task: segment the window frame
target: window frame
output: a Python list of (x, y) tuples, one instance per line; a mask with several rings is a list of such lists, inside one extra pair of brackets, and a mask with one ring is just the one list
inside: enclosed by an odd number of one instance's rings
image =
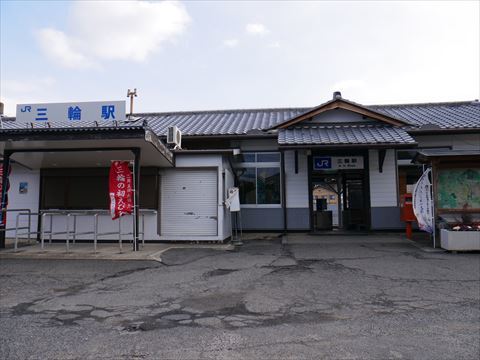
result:
[[(255, 158), (255, 162), (239, 162), (233, 163), (234, 170), (244, 168), (255, 168), (255, 204), (240, 204), (240, 208), (282, 208), (283, 201), (282, 192), (283, 181), (281, 169), (281, 153), (277, 151), (246, 151), (241, 154), (254, 154)], [(280, 200), (278, 204), (258, 204), (258, 189), (257, 185), (258, 177), (258, 168), (278, 168), (279, 172), (279, 187), (279, 198)], [(279, 159), (278, 162), (257, 162), (257, 154), (273, 154), (278, 155)]]

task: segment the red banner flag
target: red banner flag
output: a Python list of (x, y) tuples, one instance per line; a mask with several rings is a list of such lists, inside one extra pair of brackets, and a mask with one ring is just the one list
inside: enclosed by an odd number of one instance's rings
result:
[(133, 181), (132, 174), (129, 168), (129, 161), (113, 161), (111, 165), (109, 176), (110, 209), (112, 218), (114, 220), (126, 214), (131, 214), (133, 210)]

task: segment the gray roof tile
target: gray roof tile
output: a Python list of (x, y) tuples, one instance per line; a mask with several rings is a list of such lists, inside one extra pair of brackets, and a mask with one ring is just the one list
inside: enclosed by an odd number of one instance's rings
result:
[(142, 122), (134, 121), (136, 122), (114, 121), (99, 122), (82, 120), (70, 121), (56, 121), (27, 123), (17, 123), (16, 121), (8, 120), (6, 121), (2, 121), (0, 129), (24, 131), (29, 129), (58, 131), (65, 130), (76, 130), (80, 131), (90, 129), (117, 129), (140, 128), (142, 127)]
[[(119, 121), (118, 126), (142, 126), (144, 119), (150, 128), (159, 136), (164, 136), (169, 126), (175, 125), (187, 136), (236, 135), (243, 135), (260, 130), (266, 130), (308, 111), (313, 108), (275, 108), (271, 109), (222, 110), (210, 111), (168, 112), (154, 113), (143, 113), (135, 114), (137, 121), (125, 123)], [(442, 129), (480, 129), (480, 103), (476, 101), (466, 101), (462, 102), (394, 105), (372, 105), (366, 107), (378, 112), (404, 121), (410, 124), (407, 129), (426, 127), (436, 127)], [(77, 121), (65, 123), (50, 123), (50, 127), (79, 127), (96, 125), (92, 122)], [(7, 121), (3, 121), (3, 128), (26, 127), (15, 123), (10, 117)], [(105, 122), (98, 126), (115, 126), (115, 124)], [(35, 123), (34, 127), (49, 126)]]
[(283, 122), (305, 111), (304, 107), (293, 109), (262, 109), (211, 111), (187, 112), (165, 113), (156, 113), (136, 114), (142, 121), (146, 120), (149, 126), (159, 135), (165, 135), (168, 127), (175, 125), (181, 130), (183, 135), (243, 135), (253, 130), (264, 130), (269, 128), (278, 123)]
[(472, 102), (429, 103), (421, 104), (385, 105), (376, 105), (367, 107), (395, 118), (402, 119), (417, 127), (432, 125), (437, 126), (442, 129), (475, 128), (480, 128), (480, 104), (477, 100)]
[(278, 142), (281, 145), (328, 145), (349, 144), (354, 145), (387, 144), (415, 144), (415, 140), (403, 129), (390, 126), (366, 125), (349, 125), (345, 126), (310, 126), (296, 127), (285, 129), (279, 129)]
[[(257, 109), (187, 112), (136, 114), (143, 120), (147, 120), (148, 124), (159, 135), (164, 135), (168, 126), (177, 125), (184, 135), (242, 135), (254, 130), (266, 130), (312, 109), (310, 108), (279, 108), (277, 109)], [(433, 126), (443, 129), (476, 128), (480, 129), (480, 102), (465, 101), (466, 102), (394, 105), (373, 105), (367, 107), (378, 112), (404, 121), (412, 125), (407, 128), (419, 128), (423, 126)]]

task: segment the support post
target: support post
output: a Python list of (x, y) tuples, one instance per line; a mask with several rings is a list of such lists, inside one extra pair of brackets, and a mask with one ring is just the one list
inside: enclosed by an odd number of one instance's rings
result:
[(3, 169), (2, 176), (2, 185), (0, 199), (0, 230), (4, 230), (0, 232), (0, 248), (5, 248), (6, 231), (4, 231), (6, 228), (7, 193), (8, 189), (8, 181), (10, 164), (10, 160), (11, 152), (6, 150), (5, 149), (3, 156), (2, 171)]
[(384, 162), (386, 155), (386, 149), (381, 149), (379, 150), (378, 151), (378, 161), (379, 173), (383, 173), (383, 168)]
[(338, 228), (343, 230), (344, 226), (344, 217), (343, 219), (344, 211), (344, 207), (345, 201), (341, 200), (344, 199), (345, 193), (345, 188), (342, 175), (339, 172), (336, 179), (337, 187), (337, 200), (338, 222)]
[(140, 148), (133, 148), (132, 151), (134, 155), (134, 170), (133, 174), (134, 196), (134, 212), (133, 216), (134, 220), (133, 227), (133, 251), (139, 251), (139, 200), (140, 178), (140, 166), (141, 152)]

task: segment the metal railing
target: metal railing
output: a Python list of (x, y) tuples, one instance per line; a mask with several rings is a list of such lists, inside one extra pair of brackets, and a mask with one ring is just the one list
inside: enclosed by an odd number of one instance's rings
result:
[[(63, 210), (43, 210), (39, 212), (33, 212), (29, 209), (7, 209), (6, 212), (18, 212), (15, 222), (16, 226), (13, 228), (0, 229), (2, 231), (15, 231), (14, 251), (18, 251), (18, 240), (20, 235), (27, 235), (30, 242), (32, 234), (40, 234), (40, 239), (41, 249), (45, 250), (45, 241), (48, 234), (48, 243), (51, 244), (53, 239), (53, 235), (65, 235), (66, 252), (70, 252), (70, 244), (75, 245), (78, 236), (83, 235), (93, 235), (94, 254), (97, 252), (97, 245), (99, 237), (111, 235), (118, 235), (119, 251), (123, 252), (123, 236), (133, 235), (133, 231), (129, 232), (122, 232), (122, 217), (118, 218), (118, 231), (99, 232), (99, 224), (98, 220), (100, 215), (109, 215), (108, 210), (75, 210), (71, 211)], [(77, 232), (77, 216), (92, 216), (93, 220), (93, 231), (83, 231)], [(157, 214), (157, 210), (140, 210), (139, 214), (141, 217), (141, 226), (139, 230), (141, 236), (142, 248), (145, 243), (145, 214)], [(53, 218), (61, 216), (66, 217), (64, 230), (60, 231), (54, 231), (54, 225)], [(39, 215), (41, 223), (41, 231), (31, 231), (31, 219), (32, 215)], [(19, 226), (21, 216), (28, 216), (28, 226)], [(47, 217), (49, 217), (49, 228), (46, 227)], [(19, 233), (19, 230), (29, 229), (27, 232)], [(71, 220), (73, 218), (73, 225)]]
[[(0, 228), (0, 232), (14, 231), (15, 230), (16, 231), (20, 229), (24, 229), (28, 228), (30, 231), (31, 221), (31, 215), (36, 215), (32, 213), (30, 209), (6, 209), (8, 210), (3, 210), (4, 213), (9, 212), (17, 212), (28, 215), (28, 220), (29, 226), (19, 227), (18, 221), (16, 221), (16, 227), (12, 228)], [(18, 214), (17, 217), (18, 219)]]
[[(15, 235), (14, 248), (17, 252), (18, 244), (18, 237), (21, 235), (28, 235), (28, 241), (30, 242), (32, 234), (38, 234), (38, 232), (31, 231), (31, 221), (32, 215), (40, 215), (37, 213), (33, 213), (30, 209), (26, 208), (24, 209), (9, 209), (3, 210), (4, 213), (11, 212), (18, 212), (17, 216), (16, 214), (15, 227), (13, 228), (0, 228), (0, 232), (15, 231)], [(19, 226), (20, 222), (19, 223), (20, 217), (24, 215), (28, 216), (28, 226)], [(29, 229), (24, 233), (18, 234), (18, 230)]]

